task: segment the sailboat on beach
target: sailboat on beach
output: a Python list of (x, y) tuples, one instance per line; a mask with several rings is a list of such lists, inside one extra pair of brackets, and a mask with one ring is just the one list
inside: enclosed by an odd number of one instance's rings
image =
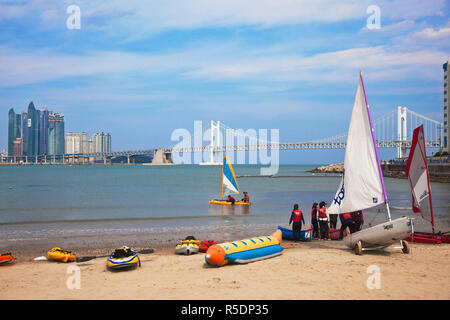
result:
[(356, 254), (362, 254), (363, 250), (386, 248), (396, 242), (400, 242), (403, 253), (409, 252), (407, 242), (403, 240), (413, 232), (412, 218), (404, 217), (393, 220), (391, 218), (389, 206), (379, 157), (369, 108), (365, 91), (362, 73), (360, 73), (359, 81), (348, 132), (344, 165), (344, 170), (340, 185), (330, 206), (326, 212), (330, 214), (340, 214), (373, 208), (382, 205), (386, 206), (389, 221), (348, 235), (343, 240), (348, 247), (354, 249)]
[(224, 195), (233, 194), (239, 194), (239, 188), (234, 172), (233, 168), (227, 156), (223, 156), (222, 176), (221, 183), (221, 192), (222, 196), (221, 199), (210, 200), (208, 203), (218, 205), (245, 205), (249, 206), (252, 203), (241, 201), (236, 201), (233, 203), (224, 199)]
[(406, 169), (406, 174), (411, 187), (412, 199), (412, 208), (414, 213), (420, 213), (423, 219), (431, 223), (432, 233), (415, 232), (404, 240), (415, 242), (439, 244), (443, 242), (450, 243), (450, 236), (435, 233), (434, 219), (428, 166), (426, 155), (425, 140), (423, 126), (423, 124), (414, 130), (412, 142), (407, 164)]

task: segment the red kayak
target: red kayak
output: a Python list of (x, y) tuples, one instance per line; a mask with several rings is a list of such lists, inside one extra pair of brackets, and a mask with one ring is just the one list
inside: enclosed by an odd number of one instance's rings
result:
[(0, 265), (1, 265), (13, 262), (16, 259), (10, 254), (12, 253), (7, 253), (3, 254), (0, 254)]

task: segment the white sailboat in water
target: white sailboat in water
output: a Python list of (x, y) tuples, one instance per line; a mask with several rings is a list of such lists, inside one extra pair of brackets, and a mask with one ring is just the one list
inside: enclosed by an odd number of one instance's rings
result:
[(356, 254), (361, 254), (363, 250), (385, 248), (396, 242), (400, 242), (403, 253), (409, 252), (406, 241), (401, 240), (413, 233), (413, 226), (412, 219), (407, 217), (391, 220), (389, 207), (380, 161), (376, 144), (375, 136), (361, 72), (358, 87), (356, 94), (351, 120), (347, 136), (346, 152), (344, 163), (344, 170), (340, 185), (327, 211), (330, 214), (340, 214), (362, 210), (382, 205), (386, 206), (389, 221), (351, 234), (343, 239), (347, 246), (354, 249)]

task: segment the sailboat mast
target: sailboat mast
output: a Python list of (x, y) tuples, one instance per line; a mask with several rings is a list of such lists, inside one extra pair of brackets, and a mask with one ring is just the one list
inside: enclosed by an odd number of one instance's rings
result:
[(362, 72), (360, 72), (360, 77), (364, 94), (367, 111), (369, 122), (371, 129), (371, 133), (377, 161), (379, 174), (382, 186), (383, 191), (384, 201), (385, 202), (388, 215), (389, 221), (391, 221), (391, 217), (390, 210), (387, 197), (385, 185), (382, 171), (381, 164), (379, 156), (375, 138), (373, 125), (371, 117), (369, 105), (367, 99)]
[(223, 164), (222, 163), (222, 168), (221, 183), (221, 189), (222, 201), (223, 199), (223, 179), (224, 169), (224, 165), (225, 157), (224, 157), (222, 162)]

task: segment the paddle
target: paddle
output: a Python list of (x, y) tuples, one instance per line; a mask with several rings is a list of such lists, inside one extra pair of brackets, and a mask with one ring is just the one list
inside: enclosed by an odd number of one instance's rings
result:
[[(92, 260), (98, 258), (102, 258), (109, 257), (109, 255), (104, 255), (102, 256), (87, 256), (81, 257), (76, 259), (76, 262), (84, 262)], [(150, 248), (148, 249), (143, 249), (135, 252), (139, 254), (149, 254), (154, 252), (154, 249)]]

